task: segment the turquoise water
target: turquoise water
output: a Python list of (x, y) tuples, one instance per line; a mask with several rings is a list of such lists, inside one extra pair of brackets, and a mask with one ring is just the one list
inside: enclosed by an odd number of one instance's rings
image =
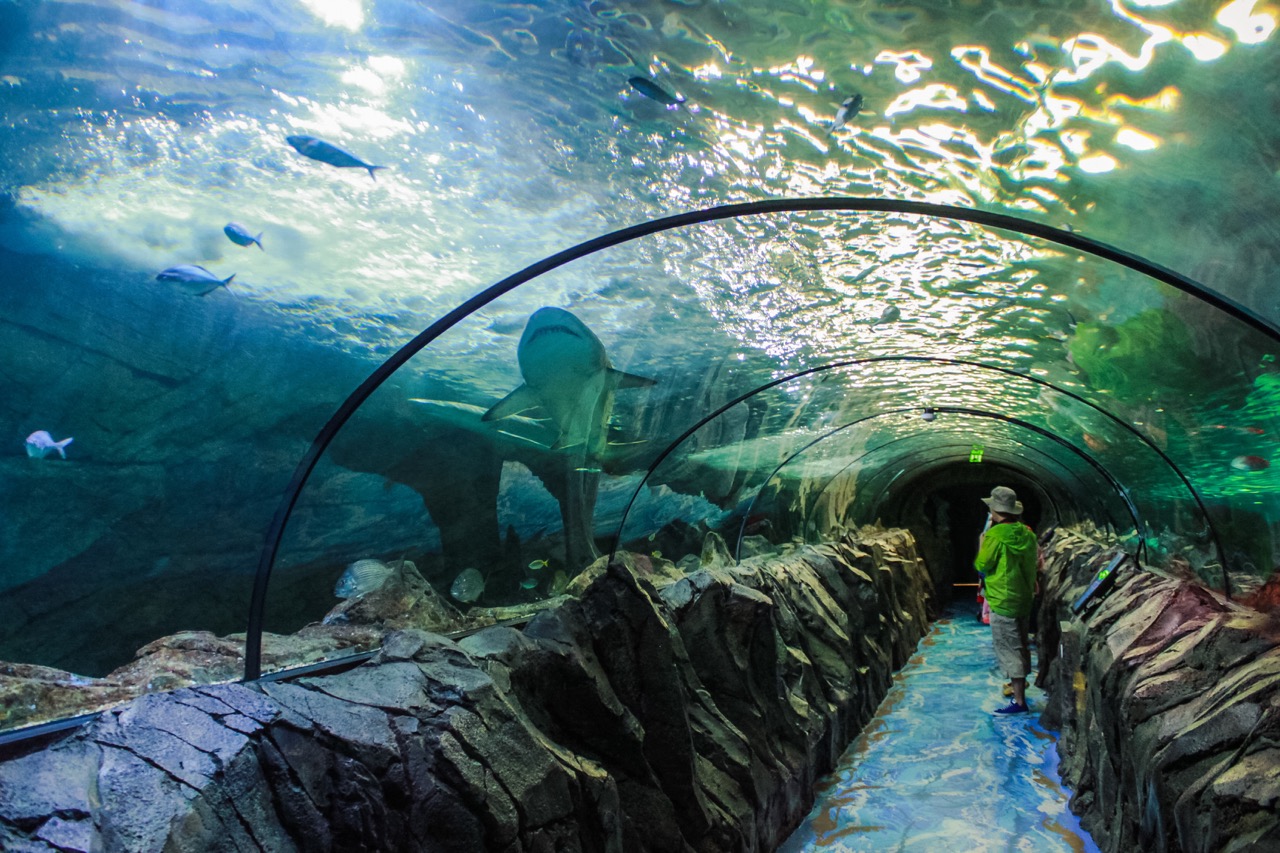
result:
[(1039, 725), (1035, 712), (1043, 706), (1044, 694), (1032, 686), (1027, 692), (1033, 715), (998, 719), (989, 712), (1007, 701), (1000, 694), (1002, 678), (995, 669), (989, 629), (967, 611), (953, 608), (922, 641), (917, 653), (899, 673), (875, 717), (843, 755), (836, 770), (821, 783), (814, 811), (779, 850), (788, 853), (816, 850), (849, 851), (1019, 851), (1088, 853), (1099, 849), (1067, 807), (1069, 795), (1057, 776), (1057, 736)]

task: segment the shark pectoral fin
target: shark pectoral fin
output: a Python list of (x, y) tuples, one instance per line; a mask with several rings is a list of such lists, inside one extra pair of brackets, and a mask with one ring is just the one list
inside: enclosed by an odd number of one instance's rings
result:
[(510, 417), (539, 406), (540, 402), (532, 390), (526, 385), (522, 384), (483, 414), (482, 421), (488, 421)]
[(627, 388), (648, 387), (656, 384), (657, 380), (625, 372), (610, 368), (609, 373), (616, 383), (616, 387), (621, 388)]

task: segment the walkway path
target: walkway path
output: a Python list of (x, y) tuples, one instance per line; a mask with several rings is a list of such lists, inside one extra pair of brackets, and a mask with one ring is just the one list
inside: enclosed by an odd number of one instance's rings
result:
[(898, 675), (876, 715), (842, 757), (834, 772), (820, 784), (814, 810), (780, 849), (784, 853), (803, 851), (914, 851), (970, 853), (974, 851), (1091, 852), (1099, 849), (1065, 806), (1069, 796), (1057, 774), (1056, 735), (1038, 725), (1037, 709), (1043, 708), (1043, 692), (1028, 688), (1032, 714), (1009, 718), (993, 717), (989, 711), (1010, 701), (999, 695), (1003, 680), (995, 669), (989, 628), (978, 621), (968, 607), (948, 612), (922, 641), (916, 654)]

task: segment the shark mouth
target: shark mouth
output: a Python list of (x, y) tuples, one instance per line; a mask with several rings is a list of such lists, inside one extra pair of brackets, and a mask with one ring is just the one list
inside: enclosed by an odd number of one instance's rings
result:
[(548, 326), (544, 326), (535, 330), (525, 343), (531, 343), (537, 340), (541, 337), (552, 334), (564, 334), (576, 338), (581, 338), (580, 334), (566, 326), (560, 325), (552, 325)]

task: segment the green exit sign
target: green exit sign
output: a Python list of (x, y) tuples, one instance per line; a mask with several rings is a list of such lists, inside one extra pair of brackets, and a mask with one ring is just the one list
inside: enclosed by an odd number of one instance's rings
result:
[(970, 451), (969, 460), (972, 463), (981, 463), (983, 458), (984, 446), (980, 444), (973, 444)]

